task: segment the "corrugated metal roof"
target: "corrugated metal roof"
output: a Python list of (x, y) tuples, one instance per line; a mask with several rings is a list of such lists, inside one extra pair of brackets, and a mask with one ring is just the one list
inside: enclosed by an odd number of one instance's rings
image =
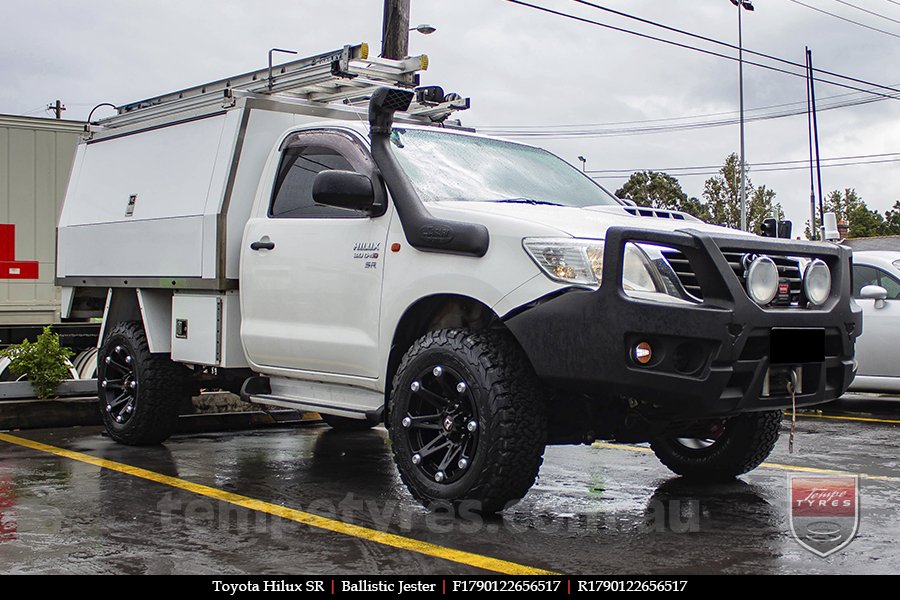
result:
[(0, 114), (0, 127), (15, 127), (33, 130), (41, 130), (65, 132), (82, 132), (84, 129), (84, 122), (61, 119), (60, 120), (47, 118)]
[(896, 251), (900, 251), (900, 236), (883, 236), (881, 237), (855, 238), (846, 239), (842, 243), (857, 251), (883, 250)]

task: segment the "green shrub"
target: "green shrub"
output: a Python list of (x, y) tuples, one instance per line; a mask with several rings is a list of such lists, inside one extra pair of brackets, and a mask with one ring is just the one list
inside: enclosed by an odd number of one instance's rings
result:
[(73, 354), (71, 350), (60, 346), (58, 335), (52, 331), (50, 326), (46, 326), (41, 334), (33, 344), (26, 339), (21, 344), (13, 345), (0, 353), (10, 359), (10, 371), (16, 377), (26, 376), (32, 385), (38, 398), (43, 399), (49, 398), (62, 381), (69, 378), (70, 373), (67, 361)]

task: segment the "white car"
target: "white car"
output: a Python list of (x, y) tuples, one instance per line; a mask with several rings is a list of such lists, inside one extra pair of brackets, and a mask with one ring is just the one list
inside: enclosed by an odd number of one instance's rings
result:
[(900, 337), (900, 251), (855, 251), (853, 257), (853, 295), (863, 312), (863, 333), (857, 340), (856, 353), (858, 364), (857, 376), (849, 388), (855, 391), (900, 392), (900, 358), (897, 354), (897, 341)]
[[(844, 394), (852, 378), (854, 340), (862, 315), (851, 299), (849, 248), (754, 236), (703, 223), (684, 213), (625, 205), (573, 166), (544, 150), (453, 128), (435, 110), (461, 101), (437, 88), (403, 89), (387, 82), (354, 90), (399, 63), (367, 58), (365, 47), (349, 48), (280, 66), (276, 83), (265, 69), (128, 105), (91, 128), (80, 144), (59, 222), (57, 272), (65, 318), (103, 318), (98, 375), (100, 411), (113, 440), (132, 445), (160, 444), (175, 428), (178, 403), (199, 386), (239, 390), (250, 403), (318, 411), (334, 429), (353, 430), (385, 423), (403, 482), (422, 503), (447, 502), (483, 513), (497, 512), (525, 495), (538, 474), (545, 446), (607, 440), (649, 443), (662, 462), (681, 476), (711, 479), (734, 477), (759, 466), (774, 448), (785, 407), (818, 405)], [(368, 102), (368, 109), (330, 100), (337, 92)]]

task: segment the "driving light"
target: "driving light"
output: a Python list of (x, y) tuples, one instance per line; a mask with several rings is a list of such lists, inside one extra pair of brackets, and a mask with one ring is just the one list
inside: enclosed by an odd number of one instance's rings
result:
[(535, 262), (551, 279), (565, 283), (595, 287), (602, 282), (603, 242), (596, 240), (583, 240), (568, 238), (533, 238), (522, 241), (526, 251)]
[(751, 264), (746, 275), (746, 289), (748, 294), (754, 302), (763, 306), (771, 303), (778, 293), (779, 275), (778, 268), (772, 259), (765, 256), (756, 258)]
[(659, 292), (664, 291), (664, 287), (658, 284), (654, 274), (657, 270), (651, 263), (645, 252), (633, 243), (627, 243), (625, 247), (622, 280), (622, 287), (625, 292)]
[(831, 275), (830, 270), (826, 263), (819, 259), (814, 259), (807, 267), (804, 274), (804, 289), (807, 300), (814, 305), (822, 305), (829, 297), (831, 290)]
[(641, 342), (635, 346), (633, 350), (633, 359), (640, 364), (645, 365), (652, 359), (652, 349), (649, 343), (645, 342)]

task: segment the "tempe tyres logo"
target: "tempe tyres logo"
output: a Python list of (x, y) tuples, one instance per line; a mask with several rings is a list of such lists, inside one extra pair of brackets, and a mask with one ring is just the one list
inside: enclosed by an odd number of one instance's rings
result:
[(854, 476), (790, 476), (790, 524), (792, 533), (800, 545), (821, 557), (829, 556), (848, 545), (857, 532), (859, 519), (858, 478)]

